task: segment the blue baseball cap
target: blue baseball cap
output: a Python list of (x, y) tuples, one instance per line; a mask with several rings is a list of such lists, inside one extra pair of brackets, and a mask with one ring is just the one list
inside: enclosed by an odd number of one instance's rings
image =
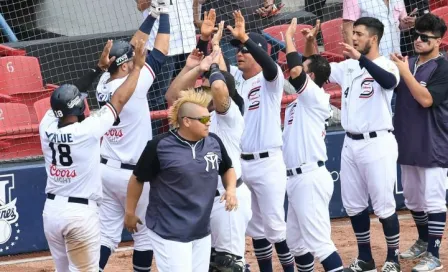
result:
[[(249, 39), (250, 39), (255, 42), (258, 46), (262, 47), (264, 51), (268, 52), (268, 44), (266, 40), (263, 35), (257, 33), (251, 32), (249, 34), (248, 32)], [(235, 47), (239, 47), (243, 44), (237, 39), (232, 39), (230, 42), (231, 45)]]

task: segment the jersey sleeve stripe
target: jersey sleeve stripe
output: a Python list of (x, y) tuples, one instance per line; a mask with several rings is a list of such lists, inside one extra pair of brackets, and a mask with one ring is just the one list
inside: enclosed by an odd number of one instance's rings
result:
[(104, 104), (111, 110), (114, 116), (115, 121), (116, 120), (118, 116), (117, 112), (113, 105), (109, 103)]
[(146, 68), (148, 69), (151, 74), (153, 78), (153, 81), (155, 79), (155, 75), (154, 72), (150, 66), (146, 63), (145, 64)]
[(301, 94), (306, 88), (308, 84), (309, 78), (307, 74), (306, 79), (306, 80), (301, 89), (296, 92), (299, 94)]

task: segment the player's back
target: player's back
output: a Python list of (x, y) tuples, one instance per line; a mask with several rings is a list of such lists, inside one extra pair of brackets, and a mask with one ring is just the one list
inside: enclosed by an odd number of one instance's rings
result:
[(295, 101), (289, 104), (285, 111), (285, 116), (283, 134), (283, 154), (285, 163), (287, 168), (294, 168), (306, 163), (314, 163), (320, 161), (327, 161), (327, 156), (325, 140), (326, 129), (325, 126), (326, 122), (331, 116), (330, 96), (323, 89), (318, 87), (307, 74), (307, 78), (302, 90), (298, 90), (298, 96)]
[(46, 193), (51, 193), (57, 195), (68, 197), (76, 197), (89, 199), (97, 201), (101, 200), (102, 196), (102, 189), (99, 169), (100, 157), (98, 156), (100, 152), (100, 134), (94, 132), (100, 130), (97, 126), (92, 117), (87, 118), (82, 122), (78, 122), (60, 127), (58, 126), (59, 120), (50, 109), (45, 115), (40, 124), (39, 130), (47, 175), (47, 180)]
[[(119, 116), (120, 122), (115, 125), (104, 135), (101, 147), (101, 156), (107, 159), (112, 159), (129, 164), (136, 164), (147, 142), (152, 139), (152, 133), (150, 113), (146, 94), (154, 79), (154, 74), (151, 68), (146, 64), (141, 73), (137, 85), (136, 90), (122, 110)], [(97, 98), (100, 103), (106, 103), (110, 98), (126, 79), (127, 77), (116, 79), (109, 81), (110, 77), (110, 73), (105, 73), (101, 77), (97, 87)]]

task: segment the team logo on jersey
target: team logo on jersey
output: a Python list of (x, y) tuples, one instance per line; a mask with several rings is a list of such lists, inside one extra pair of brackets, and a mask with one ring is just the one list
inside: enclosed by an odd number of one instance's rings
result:
[(107, 131), (105, 135), (110, 142), (117, 142), (122, 138), (124, 134), (122, 130), (122, 129), (111, 128), (108, 132)]
[(97, 100), (101, 102), (109, 102), (111, 97), (111, 92), (104, 92), (106, 93), (101, 92), (97, 92)]
[(208, 152), (204, 157), (205, 160), (207, 164), (205, 169), (208, 173), (210, 169), (214, 169), (218, 170), (219, 168), (219, 158), (217, 154), (213, 152)]
[(254, 110), (259, 108), (260, 104), (260, 97), (259, 92), (261, 87), (260, 86), (253, 88), (248, 94), (249, 106), (248, 110)]
[(0, 178), (0, 253), (7, 251), (14, 247), (19, 239), (20, 230), (18, 221), (19, 215), (16, 205), (17, 199), (18, 198), (12, 199), (12, 192), (15, 187), (14, 184), (14, 174), (7, 175), (1, 175)]
[(362, 92), (359, 97), (362, 98), (369, 98), (374, 94), (374, 90), (373, 85), (374, 79), (372, 78), (366, 78), (362, 81), (361, 86), (361, 88)]
[(295, 109), (297, 105), (297, 103), (294, 103), (291, 107), (289, 114), (288, 123), (288, 125), (291, 125), (293, 122)]

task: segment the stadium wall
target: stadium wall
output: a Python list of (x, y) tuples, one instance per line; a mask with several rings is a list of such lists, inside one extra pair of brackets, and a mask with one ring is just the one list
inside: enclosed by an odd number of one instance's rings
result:
[[(48, 250), (48, 246), (44, 234), (42, 222), (42, 213), (46, 198), (45, 194), (46, 176), (43, 161), (3, 165), (0, 168), (0, 200), (2, 204), (0, 207), (0, 256), (5, 256), (15, 254), (35, 252)], [(343, 143), (344, 135), (342, 131), (328, 133), (326, 139), (328, 154), (327, 168), (332, 174), (335, 183), (334, 192), (330, 205), (330, 216), (333, 218), (345, 217), (346, 215), (341, 199), (339, 174), (340, 168), (340, 155)], [(404, 209), (404, 202), (401, 191), (401, 183), (397, 182), (395, 194), (398, 209)], [(128, 232), (124, 231), (122, 235), (123, 241), (128, 241), (132, 239)]]

